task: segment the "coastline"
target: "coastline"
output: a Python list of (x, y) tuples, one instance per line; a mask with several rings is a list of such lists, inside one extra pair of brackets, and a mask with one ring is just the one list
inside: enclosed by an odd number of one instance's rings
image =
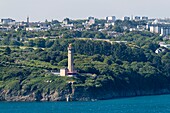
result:
[[(162, 89), (164, 90), (154, 91), (137, 91), (131, 92), (133, 91), (125, 92), (124, 91), (118, 92), (111, 92), (106, 94), (106, 93), (102, 95), (94, 95), (94, 92), (86, 92), (80, 91), (82, 92), (75, 92), (70, 98), (69, 96), (69, 101), (89, 101), (106, 100), (122, 98), (136, 97), (143, 96), (148, 96), (159, 95), (170, 94), (170, 90), (166, 89)], [(44, 93), (40, 94), (38, 94), (34, 93), (34, 92), (27, 95), (17, 95), (13, 93), (15, 92), (6, 92), (6, 95), (3, 91), (0, 95), (0, 101), (15, 102), (35, 102), (33, 101), (45, 102), (50, 101), (48, 102), (61, 101), (67, 101), (67, 96), (66, 92), (61, 92), (64, 94), (60, 94), (56, 92), (54, 92), (48, 95)]]

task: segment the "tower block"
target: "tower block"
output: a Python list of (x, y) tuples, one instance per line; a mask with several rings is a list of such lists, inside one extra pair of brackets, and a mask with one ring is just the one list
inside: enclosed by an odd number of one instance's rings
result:
[(70, 73), (74, 73), (74, 69), (73, 62), (74, 62), (73, 57), (73, 51), (72, 44), (69, 44), (68, 51), (68, 72)]

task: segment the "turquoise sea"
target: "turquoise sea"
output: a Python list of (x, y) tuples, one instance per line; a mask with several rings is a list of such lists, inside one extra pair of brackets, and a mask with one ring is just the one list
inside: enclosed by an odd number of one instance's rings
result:
[(160, 95), (158, 96), (147, 96), (141, 97), (125, 98), (121, 99), (105, 100), (90, 102), (0, 102), (0, 113), (170, 113), (170, 95)]

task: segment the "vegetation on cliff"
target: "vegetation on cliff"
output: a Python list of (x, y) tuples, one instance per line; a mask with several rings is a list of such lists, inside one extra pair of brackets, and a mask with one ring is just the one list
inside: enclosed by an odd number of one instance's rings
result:
[[(54, 93), (54, 92), (58, 92), (57, 97), (61, 97), (68, 94), (72, 92), (71, 87), (69, 81), (74, 81), (75, 98), (81, 98), (86, 97), (92, 98), (104, 96), (98, 99), (110, 98), (114, 98), (115, 93), (117, 93), (117, 97), (123, 93), (125, 93), (132, 92), (132, 96), (150, 94), (145, 92), (153, 92), (151, 93), (162, 91), (162, 93), (168, 93), (162, 90), (170, 90), (170, 53), (168, 50), (159, 54), (155, 54), (155, 50), (159, 47), (157, 42), (162, 40), (161, 37), (151, 33), (135, 32), (127, 33), (123, 36), (119, 37), (120, 40), (127, 40), (127, 43), (111, 43), (104, 41), (87, 40), (73, 39), (58, 39), (54, 40), (46, 39), (38, 39), (30, 40), (26, 43), (20, 42), (20, 46), (13, 46), (13, 44), (6, 46), (0, 46), (0, 94), (2, 100), (7, 96), (17, 96), (15, 95), (25, 96), (34, 93), (36, 100), (40, 100), (45, 97), (42, 95), (50, 95)], [(75, 68), (79, 71), (80, 76), (76, 78), (62, 77), (57, 76), (52, 74), (50, 70), (58, 70), (63, 67), (67, 67), (67, 48), (69, 43), (73, 43), (75, 54), (74, 59)], [(106, 95), (110, 93), (110, 96)], [(119, 40), (115, 38), (114, 40)]]

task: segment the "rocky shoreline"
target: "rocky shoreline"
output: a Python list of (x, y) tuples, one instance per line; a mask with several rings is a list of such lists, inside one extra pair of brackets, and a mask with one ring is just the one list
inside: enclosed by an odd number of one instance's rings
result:
[[(75, 89), (74, 94), (70, 95), (69, 96), (69, 100), (74, 101), (87, 101), (100, 100), (104, 100), (117, 98), (134, 97), (139, 96), (156, 95), (166, 94), (170, 94), (170, 90), (168, 89), (159, 90), (155, 91), (121, 91), (117, 92), (109, 91), (102, 92), (104, 91), (98, 92), (91, 92), (86, 89), (82, 88), (78, 88), (80, 89)], [(21, 94), (21, 92), (19, 91), (15, 91), (3, 90), (5, 91), (1, 91), (0, 96), (0, 101), (9, 101), (13, 102), (22, 101), (42, 101), (67, 101), (68, 95), (71, 92), (68, 92), (68, 90), (63, 91), (59, 92), (55, 91), (50, 91), (47, 95), (47, 93), (38, 92), (34, 92), (26, 94)]]

